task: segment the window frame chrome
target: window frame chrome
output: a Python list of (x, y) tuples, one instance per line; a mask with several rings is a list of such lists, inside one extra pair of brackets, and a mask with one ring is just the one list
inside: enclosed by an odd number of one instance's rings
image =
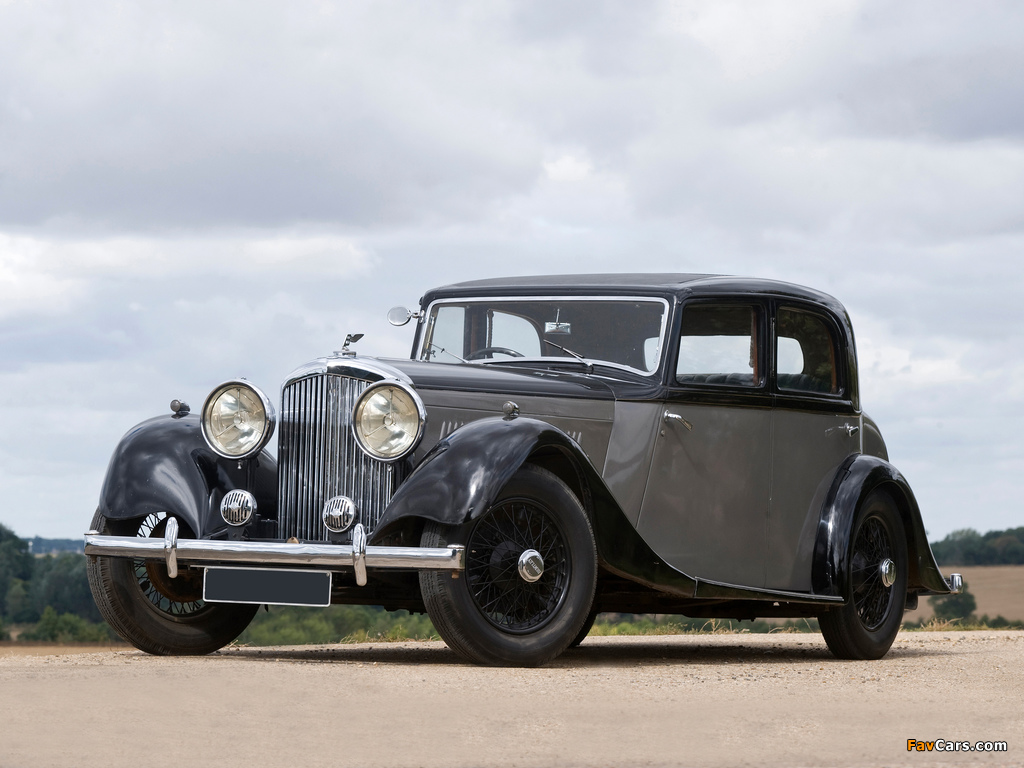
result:
[[(658, 376), (666, 359), (666, 339), (672, 311), (672, 304), (666, 297), (658, 296), (604, 294), (600, 295), (504, 295), (469, 297), (455, 297), (436, 299), (430, 302), (423, 312), (423, 332), (417, 334), (412, 359), (423, 362), (437, 362), (422, 359), (423, 349), (432, 328), (433, 309), (439, 305), (495, 302), (499, 303), (526, 302), (585, 302), (640, 302), (659, 303), (663, 306), (657, 358), (653, 370), (647, 371), (623, 364), (594, 358), (585, 358), (578, 362), (609, 367), (633, 373), (646, 378), (652, 378)], [(526, 362), (546, 364), (571, 361), (576, 358), (546, 357), (524, 357), (511, 358), (516, 363)], [(496, 364), (496, 360), (468, 360), (463, 364), (482, 365)], [(445, 362), (445, 365), (456, 364)]]

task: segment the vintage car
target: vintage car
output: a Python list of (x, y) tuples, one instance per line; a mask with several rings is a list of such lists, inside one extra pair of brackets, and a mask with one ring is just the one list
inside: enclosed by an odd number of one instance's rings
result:
[[(197, 416), (179, 399), (168, 413), (131, 428), (114, 451), (86, 544), (91, 588), (103, 616), (125, 640), (153, 654), (207, 654), (237, 638), (262, 604), (305, 605), (360, 603), (427, 613), (446, 644), (469, 662), (499, 665), (543, 665), (586, 636), (598, 612), (664, 613), (723, 618), (816, 617), (831, 652), (839, 658), (873, 659), (885, 655), (917, 597), (959, 590), (959, 575), (944, 579), (932, 555), (913, 492), (888, 458), (879, 428), (861, 409), (854, 338), (848, 314), (836, 299), (814, 290), (766, 280), (683, 274), (618, 274), (511, 278), (460, 283), (429, 291), (415, 312), (396, 307), (388, 316), (395, 326), (416, 320), (411, 359), (362, 358), (351, 347), (362, 335), (350, 335), (341, 350), (300, 367), (282, 384), (279, 422), (271, 398), (242, 378), (215, 386)], [(277, 458), (267, 449), (277, 429)]]

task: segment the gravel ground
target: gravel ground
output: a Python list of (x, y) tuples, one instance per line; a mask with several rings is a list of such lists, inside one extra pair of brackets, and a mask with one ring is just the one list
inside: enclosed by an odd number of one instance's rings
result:
[[(594, 637), (543, 669), (492, 669), (463, 665), (441, 642), (231, 649), (201, 658), (154, 658), (132, 650), (74, 653), (0, 655), (0, 767), (9, 768), (44, 766), (383, 766), (851, 766), (1024, 765), (1024, 632), (901, 633), (888, 657), (878, 662), (838, 662), (829, 655), (820, 636), (808, 634)], [(907, 740), (1007, 741), (1006, 753), (907, 752)]]

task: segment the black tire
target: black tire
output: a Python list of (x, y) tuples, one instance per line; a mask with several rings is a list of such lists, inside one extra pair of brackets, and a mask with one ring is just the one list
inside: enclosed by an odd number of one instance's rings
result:
[(594, 607), (592, 607), (583, 626), (569, 645), (569, 648), (573, 648), (577, 647), (586, 639), (596, 620), (598, 613)]
[[(855, 518), (846, 568), (846, 603), (841, 607), (827, 611), (819, 617), (819, 625), (828, 647), (837, 658), (865, 660), (882, 658), (891, 646), (901, 626), (906, 600), (908, 576), (908, 552), (904, 528), (898, 508), (892, 498), (884, 491), (876, 490), (867, 496)], [(894, 571), (892, 584), (887, 587), (882, 574), (882, 565), (887, 559), (893, 562)]]
[[(247, 627), (260, 606), (237, 604), (211, 604), (202, 602), (202, 572), (197, 569), (180, 569), (178, 578), (171, 579), (163, 560), (138, 560), (100, 556), (88, 558), (87, 571), (93, 596), (101, 615), (120, 637), (142, 651), (156, 655), (204, 655), (219, 649), (233, 640)], [(150, 515), (146, 518), (124, 521), (107, 520), (98, 511), (92, 522), (92, 528), (106, 534), (124, 536), (162, 536), (167, 515)]]
[[(589, 616), (596, 588), (597, 564), (593, 530), (585, 512), (567, 485), (549, 471), (527, 464), (507, 483), (489, 510), (478, 518), (465, 533), (466, 569), (455, 578), (447, 571), (420, 571), (422, 597), (434, 626), (451, 649), (470, 662), (495, 666), (539, 666), (556, 658), (575, 639)], [(543, 556), (543, 576), (530, 584), (519, 574), (519, 557), (531, 548)], [(436, 523), (427, 523), (420, 542), (423, 547), (446, 547), (456, 529)]]

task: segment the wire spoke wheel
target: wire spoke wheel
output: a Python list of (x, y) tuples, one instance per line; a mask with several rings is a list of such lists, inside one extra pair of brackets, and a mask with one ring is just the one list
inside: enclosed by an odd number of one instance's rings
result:
[(892, 559), (893, 551), (891, 539), (881, 519), (872, 517), (864, 521), (853, 548), (851, 571), (852, 593), (857, 612), (866, 629), (873, 632), (882, 624), (887, 614), (893, 595), (891, 585), (885, 586), (882, 577), (882, 568), (884, 561)]
[[(171, 579), (163, 561), (134, 559), (132, 564), (138, 586), (150, 603), (158, 610), (171, 616), (178, 617), (192, 616), (201, 613), (206, 606), (202, 599), (202, 576), (199, 570), (183, 570), (178, 577)], [(163, 538), (168, 516), (164, 513), (152, 513), (142, 520), (137, 533), (138, 537)]]
[(420, 585), (425, 607), (437, 631), (453, 651), (472, 663), (503, 666), (536, 666), (545, 664), (563, 652), (578, 637), (592, 613), (597, 579), (597, 552), (591, 522), (576, 496), (563, 480), (544, 468), (525, 464), (501, 489), (492, 505), (473, 521), (460, 526), (428, 522), (421, 537), (422, 547), (441, 547), (454, 543), (465, 543), (466, 561), (464, 573), (421, 570)]
[[(571, 567), (564, 536), (549, 510), (529, 499), (516, 499), (503, 502), (477, 523), (468, 540), (466, 574), (471, 595), (483, 615), (498, 628), (511, 633), (529, 632), (544, 625), (556, 611), (564, 598), (566, 586), (571, 576)], [(528, 550), (538, 551), (543, 561), (543, 573), (537, 581), (528, 582), (519, 574), (519, 557)]]
[(882, 489), (870, 493), (862, 503), (853, 522), (845, 572), (845, 604), (822, 613), (819, 622), (824, 639), (835, 656), (846, 659), (880, 659), (891, 646), (900, 628), (907, 593), (908, 575), (908, 548), (901, 515), (891, 496)]
[[(248, 625), (259, 606), (251, 605), (203, 602), (203, 571), (197, 568), (180, 568), (178, 577), (170, 578), (165, 561), (96, 556), (88, 558), (87, 571), (91, 590), (101, 615), (123, 639), (145, 652), (160, 655), (191, 655), (211, 653), (235, 639)], [(97, 512), (91, 528), (110, 535), (163, 538), (169, 516), (165, 513), (152, 513), (138, 519), (109, 520)]]

